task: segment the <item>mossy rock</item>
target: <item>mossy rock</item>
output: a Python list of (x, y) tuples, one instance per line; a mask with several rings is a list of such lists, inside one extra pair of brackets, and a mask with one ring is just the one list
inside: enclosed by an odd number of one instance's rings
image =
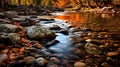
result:
[(27, 27), (27, 36), (32, 39), (49, 39), (57, 37), (56, 36), (56, 34), (52, 31), (46, 28), (39, 26), (29, 26), (31, 27)]
[(22, 30), (22, 27), (17, 26), (10, 24), (0, 24), (0, 32), (9, 33), (17, 33), (15, 32), (19, 29), (20, 30)]

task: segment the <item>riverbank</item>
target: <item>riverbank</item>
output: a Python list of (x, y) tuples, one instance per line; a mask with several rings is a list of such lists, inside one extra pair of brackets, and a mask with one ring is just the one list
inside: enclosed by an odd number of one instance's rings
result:
[(75, 8), (65, 8), (65, 11), (75, 11), (79, 12), (92, 13), (96, 13), (109, 14), (109, 13), (112, 14), (117, 13), (115, 14), (120, 14), (120, 9), (117, 7), (112, 8), (114, 7), (105, 7), (101, 8), (97, 7), (98, 8), (93, 8), (81, 7), (82, 8), (78, 7), (80, 8), (77, 7)]

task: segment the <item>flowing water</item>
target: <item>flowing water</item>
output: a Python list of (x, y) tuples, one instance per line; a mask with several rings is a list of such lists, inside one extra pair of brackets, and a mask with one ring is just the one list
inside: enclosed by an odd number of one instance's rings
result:
[[(111, 30), (116, 31), (120, 31), (120, 15), (112, 14), (100, 14), (86, 13), (72, 12), (63, 12), (59, 13), (53, 13), (54, 18), (57, 19), (65, 21), (70, 21), (66, 24), (71, 25), (77, 28), (81, 28), (85, 27), (90, 28), (98, 28)], [(57, 33), (58, 37), (57, 35), (56, 40), (59, 40), (60, 42), (49, 48), (60, 48), (65, 49), (70, 48), (72, 43), (69, 37), (69, 35), (65, 35), (61, 33)]]

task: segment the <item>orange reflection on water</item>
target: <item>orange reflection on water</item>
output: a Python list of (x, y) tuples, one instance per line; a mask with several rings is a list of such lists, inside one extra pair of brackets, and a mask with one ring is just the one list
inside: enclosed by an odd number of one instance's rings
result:
[(69, 24), (73, 26), (77, 26), (85, 21), (83, 17), (78, 13), (71, 13), (68, 15), (66, 14), (58, 16), (55, 16), (55, 18), (62, 20), (67, 20), (71, 22), (68, 22)]
[(59, 8), (64, 8), (70, 1), (71, 0), (57, 0), (59, 1), (55, 3), (54, 6), (61, 7)]

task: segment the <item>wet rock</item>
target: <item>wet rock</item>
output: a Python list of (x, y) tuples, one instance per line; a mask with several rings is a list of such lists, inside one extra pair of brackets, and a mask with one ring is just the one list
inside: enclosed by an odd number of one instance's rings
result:
[(69, 32), (65, 29), (61, 29), (59, 32), (64, 34), (67, 35), (68, 35)]
[(113, 66), (117, 66), (115, 67), (119, 66), (119, 62), (118, 64), (119, 60), (118, 59), (119, 57), (114, 58), (116, 57), (107, 57), (106, 60), (107, 63)]
[[(4, 43), (0, 43), (0, 50), (2, 50), (6, 48), (6, 45)], [(1, 39), (0, 42), (2, 42)]]
[(49, 47), (55, 44), (59, 43), (59, 41), (57, 40), (53, 40), (49, 42), (46, 44), (46, 47)]
[(99, 65), (106, 60), (106, 57), (105, 56), (97, 55), (98, 54), (94, 55), (94, 60), (95, 58), (94, 62), (95, 61), (97, 65)]
[(85, 46), (85, 49), (88, 54), (101, 54), (102, 53), (101, 49), (97, 46), (92, 44), (89, 44)]
[(4, 60), (5, 62), (8, 58), (9, 57), (5, 54), (0, 54), (0, 66), (1, 66), (3, 62), (4, 64)]
[(100, 65), (103, 67), (114, 67), (112, 66), (107, 63), (107, 62), (104, 62)]
[(24, 67), (26, 65), (22, 62), (15, 62), (9, 65), (7, 66), (10, 67)]
[(41, 50), (39, 50), (34, 47), (29, 47), (31, 48), (27, 47), (29, 48), (24, 48), (32, 52), (39, 52)]
[(60, 30), (61, 28), (57, 25), (53, 25), (53, 27), (50, 27), (50, 30)]
[(58, 65), (52, 62), (49, 62), (46, 67), (60, 67)]
[(23, 28), (21, 27), (10, 24), (0, 24), (0, 32), (10, 33), (14, 33), (20, 30), (23, 30)]
[(17, 57), (18, 55), (14, 53), (11, 53), (9, 56), (9, 60), (11, 60), (12, 64), (13, 62)]
[(69, 60), (72, 60), (68, 62), (70, 62), (74, 63), (75, 62), (81, 59), (80, 58), (80, 57), (76, 55), (68, 55)]
[(70, 27), (69, 32), (73, 33), (78, 31), (80, 30), (75, 28), (71, 28)]
[(6, 19), (0, 19), (0, 24), (10, 24), (12, 22), (10, 20)]
[(74, 65), (74, 67), (86, 67), (86, 64), (82, 62), (76, 62)]
[(4, 19), (5, 17), (4, 13), (0, 13), (0, 18)]
[(65, 65), (69, 64), (70, 60), (67, 59), (69, 58), (63, 58), (62, 60), (62, 64)]
[(8, 11), (4, 12), (5, 16), (7, 16), (9, 18), (16, 17), (18, 15), (16, 11)]
[(82, 38), (78, 35), (72, 35), (70, 38), (70, 40), (74, 43), (86, 43), (86, 40)]
[(114, 47), (120, 47), (120, 44), (113, 44)]
[(55, 21), (54, 19), (50, 19), (46, 18), (48, 19), (44, 18), (41, 18), (40, 21)]
[(7, 49), (3, 49), (5, 50), (1, 50), (1, 53), (6, 54), (7, 54), (9, 50)]
[(62, 54), (51, 54), (50, 57), (56, 57), (61, 58), (65, 55), (61, 53)]
[(85, 43), (78, 43), (74, 45), (76, 46), (74, 47), (79, 48), (83, 48), (85, 45)]
[(36, 22), (34, 20), (30, 19), (26, 19), (19, 24), (22, 26), (26, 26), (24, 27), (36, 25)]
[(107, 56), (111, 56), (109, 57), (114, 56), (115, 56), (119, 54), (119, 52), (115, 51), (117, 52), (109, 52), (108, 51)]
[(0, 35), (0, 42), (6, 45), (6, 46), (9, 45), (13, 45), (14, 43), (14, 45), (20, 42), (20, 38), (18, 34), (14, 33), (8, 33), (10, 34), (4, 33)]
[[(58, 25), (54, 25), (54, 24), (55, 21), (39, 21), (41, 20), (37, 21), (38, 23), (38, 25), (46, 25), (53, 24), (53, 25), (52, 25), (48, 28), (51, 30), (56, 30), (60, 28)], [(57, 28), (57, 26), (58, 26), (58, 27)]]
[(25, 56), (23, 61), (27, 64), (30, 64), (34, 62), (35, 60), (35, 58), (30, 56), (26, 57)]
[(87, 54), (83, 51), (86, 51), (83, 49), (78, 49), (73, 53), (76, 55), (80, 57), (83, 57)]
[(35, 60), (35, 61), (39, 66), (43, 66), (47, 63), (49, 62), (44, 58), (40, 57)]
[(30, 16), (30, 18), (39, 18), (35, 15), (31, 15), (33, 16)]
[(84, 31), (94, 31), (92, 29), (88, 28), (82, 28), (79, 30)]
[(8, 33), (8, 38), (10, 39), (13, 44), (21, 43), (20, 42), (20, 38), (18, 34), (14, 33), (10, 33), (9, 35)]
[(86, 41), (90, 43), (92, 43), (98, 45), (103, 45), (104, 44), (104, 40), (102, 41), (103, 40), (93, 39), (87, 39)]
[(117, 48), (117, 51), (120, 52), (120, 48)]
[(59, 59), (56, 57), (52, 57), (48, 60), (53, 62), (55, 62), (53, 63), (60, 64), (61, 63), (60, 59)]
[(56, 37), (56, 34), (53, 32), (43, 27), (39, 26), (31, 26), (27, 28), (27, 34), (29, 38), (34, 39), (46, 39), (47, 38), (52, 39)]
[(42, 45), (38, 43), (35, 43), (33, 46), (39, 49), (43, 48), (42, 47)]

